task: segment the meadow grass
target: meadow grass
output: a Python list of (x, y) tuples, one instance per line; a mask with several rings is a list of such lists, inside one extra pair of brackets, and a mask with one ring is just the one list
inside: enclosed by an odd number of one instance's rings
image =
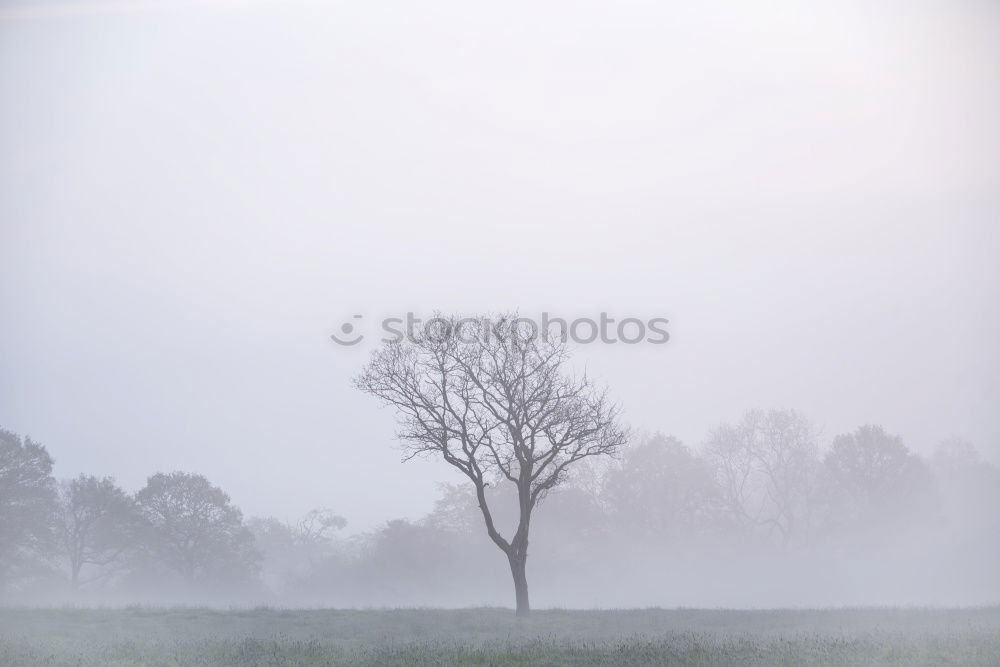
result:
[(528, 619), (518, 619), (507, 609), (288, 610), (267, 608), (248, 610), (132, 607), (123, 609), (31, 608), (0, 608), (0, 665), (15, 665), (479, 665), (1000, 665), (1000, 608), (958, 609), (861, 609), (740, 611), (732, 610), (538, 610)]

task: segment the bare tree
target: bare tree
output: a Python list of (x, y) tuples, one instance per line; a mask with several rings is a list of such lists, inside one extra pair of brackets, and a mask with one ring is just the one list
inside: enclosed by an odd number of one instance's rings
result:
[(328, 555), (332, 545), (332, 533), (342, 529), (348, 524), (346, 519), (327, 508), (316, 508), (306, 513), (296, 526), (295, 532), (298, 542), (301, 546), (310, 565), (315, 565), (316, 561), (323, 557)]
[(266, 584), (280, 592), (286, 592), (294, 585), (309, 574), (320, 563), (334, 554), (336, 545), (332, 534), (348, 525), (346, 519), (325, 508), (318, 508), (310, 511), (296, 524), (285, 522), (273, 517), (257, 517), (247, 520), (247, 526), (253, 534), (256, 547), (262, 555), (261, 575)]
[(734, 519), (739, 523), (750, 526), (760, 526), (769, 532), (775, 532), (786, 542), (804, 530), (810, 519), (813, 486), (818, 466), (818, 449), (813, 428), (803, 416), (792, 410), (750, 410), (737, 425), (724, 424), (713, 431), (704, 447), (704, 455), (714, 468), (724, 501)]
[[(438, 456), (464, 474), (473, 484), (489, 538), (507, 556), (514, 583), (517, 615), (527, 615), (530, 611), (526, 565), (532, 511), (546, 494), (565, 479), (568, 468), (585, 457), (615, 454), (627, 437), (618, 420), (618, 410), (586, 375), (577, 378), (567, 372), (568, 349), (564, 341), (543, 335), (512, 314), (477, 320), (438, 317), (407, 340), (388, 343), (376, 351), (363, 373), (356, 380), (357, 387), (396, 408), (406, 460), (420, 454)], [(506, 537), (497, 526), (487, 498), (487, 487), (493, 483), (514, 485), (517, 498), (517, 526)], [(470, 335), (469, 324), (476, 324), (475, 335)]]

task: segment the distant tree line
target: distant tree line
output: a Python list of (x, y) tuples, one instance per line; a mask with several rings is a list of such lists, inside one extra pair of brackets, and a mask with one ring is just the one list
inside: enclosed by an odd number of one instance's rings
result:
[[(553, 490), (536, 514), (539, 596), (553, 604), (608, 605), (640, 599), (669, 606), (716, 590), (718, 599), (731, 600), (731, 582), (772, 587), (844, 576), (845, 565), (872, 590), (892, 592), (869, 565), (874, 562), (902, 577), (938, 577), (938, 588), (925, 581), (929, 599), (946, 584), (962, 600), (999, 593), (995, 564), (1000, 561), (1000, 471), (961, 439), (944, 441), (929, 458), (918, 456), (898, 437), (877, 426), (863, 426), (823, 443), (809, 420), (792, 410), (752, 410), (736, 423), (718, 425), (696, 449), (661, 433), (635, 437), (616, 459), (579, 467), (565, 485)], [(109, 477), (83, 476), (58, 482), (52, 475), (53, 459), (43, 444), (0, 430), (0, 586), (5, 599), (305, 603), (337, 606), (508, 603), (506, 564), (484, 537), (475, 488), (446, 484), (431, 513), (419, 520), (393, 520), (366, 534), (342, 537), (345, 519), (330, 510), (316, 509), (292, 524), (270, 517), (246, 519), (225, 493), (201, 475), (182, 472), (153, 474), (139, 491), (130, 494)], [(518, 525), (517, 499), (501, 486), (487, 489), (498, 526)]]
[(256, 582), (262, 556), (240, 510), (232, 505), (228, 496), (202, 476), (180, 472), (154, 474), (138, 492), (129, 495), (109, 477), (82, 476), (58, 482), (52, 476), (53, 459), (43, 445), (6, 431), (0, 431), (0, 584), (7, 589), (61, 579), (73, 589), (123, 585), (140, 589), (173, 585), (180, 592), (207, 587), (214, 590)]

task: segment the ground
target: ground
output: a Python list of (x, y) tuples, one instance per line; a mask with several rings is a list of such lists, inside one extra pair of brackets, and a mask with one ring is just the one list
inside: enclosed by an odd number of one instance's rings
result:
[(871, 665), (1000, 665), (1000, 608), (944, 610), (930, 609), (864, 609), (748, 611), (704, 610), (538, 610), (529, 619), (518, 619), (507, 609), (307, 610), (256, 609), (252, 610), (163, 609), (146, 607), (119, 609), (0, 609), (0, 665), (408, 665), (465, 664), (488, 665)]

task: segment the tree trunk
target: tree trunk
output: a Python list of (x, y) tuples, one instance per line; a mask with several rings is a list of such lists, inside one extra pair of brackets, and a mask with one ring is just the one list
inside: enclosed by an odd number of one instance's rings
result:
[(79, 575), (82, 568), (81, 558), (72, 556), (70, 565), (71, 573), (71, 585), (74, 590), (79, 589)]
[(530, 608), (528, 590), (528, 585), (526, 575), (526, 556), (510, 555), (509, 560), (514, 583), (516, 602), (516, 615), (521, 617), (528, 616), (530, 612)]

